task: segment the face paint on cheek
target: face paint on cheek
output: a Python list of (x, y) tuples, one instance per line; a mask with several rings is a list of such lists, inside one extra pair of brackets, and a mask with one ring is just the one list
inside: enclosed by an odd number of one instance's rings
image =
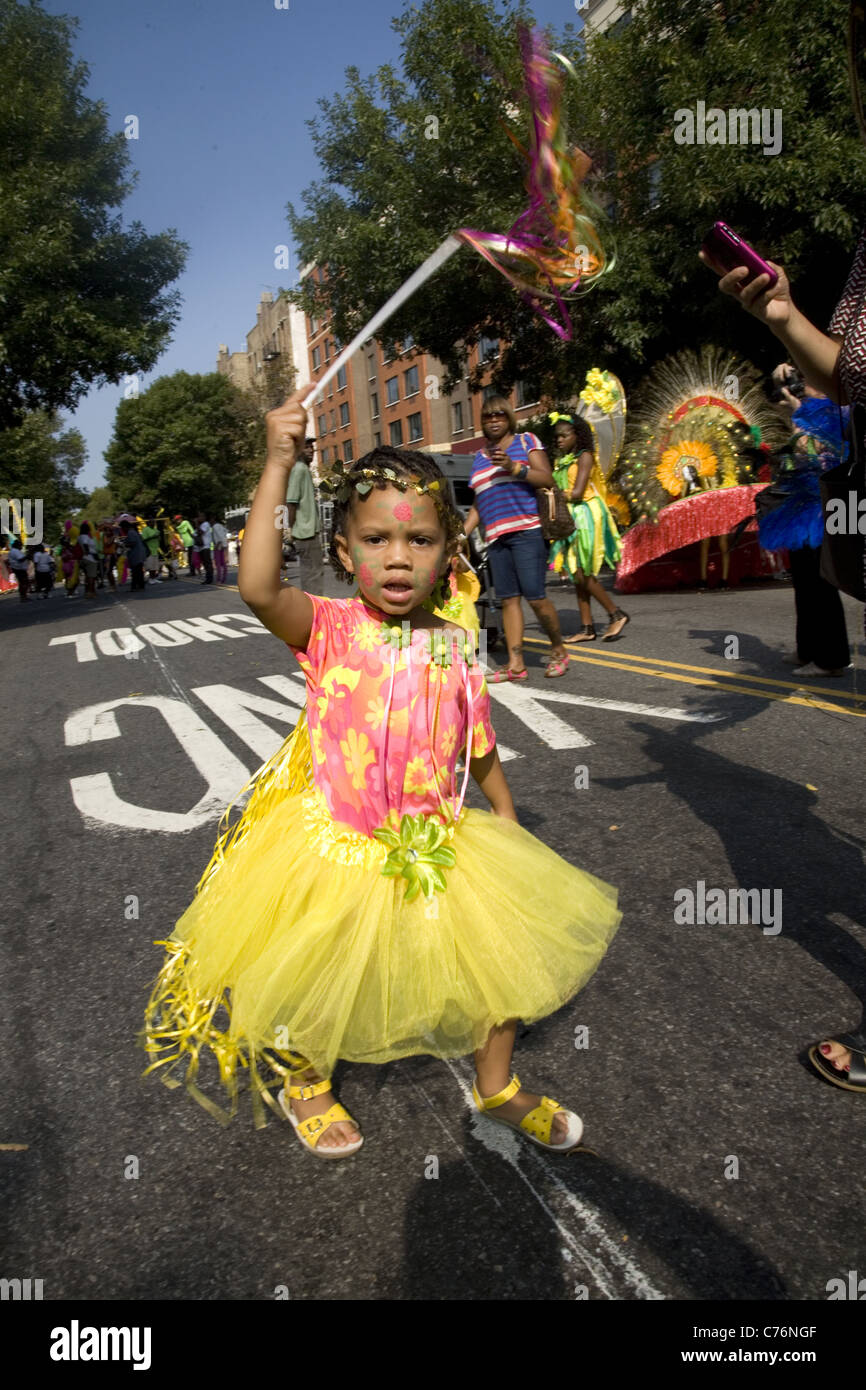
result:
[(374, 576), (371, 567), (367, 562), (362, 562), (358, 570), (358, 576), (361, 583), (368, 587), (374, 585)]

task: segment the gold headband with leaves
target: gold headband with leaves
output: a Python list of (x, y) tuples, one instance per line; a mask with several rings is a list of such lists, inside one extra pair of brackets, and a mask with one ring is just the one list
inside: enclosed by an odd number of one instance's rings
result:
[(389, 484), (404, 492), (411, 487), (419, 494), (430, 493), (441, 493), (438, 498), (434, 496), (434, 502), (442, 501), (440, 480), (423, 481), (418, 475), (402, 476), (390, 467), (365, 468), (347, 472), (342, 461), (337, 461), (328, 477), (320, 482), (320, 490), (341, 503), (347, 502), (353, 490), (363, 496), (369, 493), (377, 482)]

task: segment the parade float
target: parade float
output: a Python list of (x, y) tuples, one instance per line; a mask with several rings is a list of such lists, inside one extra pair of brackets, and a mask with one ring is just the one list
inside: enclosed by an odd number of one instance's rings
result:
[(759, 545), (754, 498), (770, 480), (769, 452), (787, 438), (785, 427), (764, 396), (758, 371), (750, 364), (710, 347), (699, 352), (684, 351), (664, 359), (636, 392), (625, 447), (610, 484), (624, 496), (634, 523), (625, 535), (614, 587), (624, 593), (675, 588), (680, 585), (737, 584), (748, 578), (772, 577), (775, 562)]

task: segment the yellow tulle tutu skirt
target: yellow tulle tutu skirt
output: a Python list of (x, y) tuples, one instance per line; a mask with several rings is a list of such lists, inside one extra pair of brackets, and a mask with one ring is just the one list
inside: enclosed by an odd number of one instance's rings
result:
[[(620, 921), (614, 888), (569, 864), (520, 825), (487, 812), (465, 808), (449, 838), (457, 861), (445, 871), (446, 891), (405, 901), (406, 879), (382, 876), (386, 847), (332, 821), (318, 789), (281, 790), (278, 775), (265, 790), (266, 811), (252, 816), (213, 860), (192, 903), (176, 925), (148, 1010), (144, 1042), (170, 1086), (179, 1065), (194, 1097), (222, 1120), (235, 1111), (239, 1074), (247, 1073), (257, 1123), (264, 1123), (262, 1100), (273, 1106), (270, 1090), (285, 1073), (287, 1058), (303, 1057), (327, 1077), (338, 1060), (379, 1064), (414, 1054), (459, 1057), (483, 1045), (492, 1027), (515, 1017), (530, 1023), (557, 1010), (581, 989), (598, 965)], [(199, 1058), (214, 1055), (233, 1110), (225, 1113), (200, 1090)], [(262, 1081), (258, 1068), (266, 1062), (275, 1080)]]

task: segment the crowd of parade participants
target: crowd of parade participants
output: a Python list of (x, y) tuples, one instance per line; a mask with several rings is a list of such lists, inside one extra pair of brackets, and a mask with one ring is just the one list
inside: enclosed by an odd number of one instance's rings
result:
[(19, 601), (47, 600), (61, 590), (66, 599), (97, 599), (97, 590), (143, 592), (150, 586), (178, 580), (181, 571), (205, 585), (227, 583), (230, 545), (237, 544), (237, 537), (230, 538), (225, 522), (214, 515), (200, 513), (190, 520), (179, 514), (143, 517), (126, 513), (97, 522), (66, 519), (55, 538), (34, 544), (19, 536), (7, 535), (0, 550), (0, 593), (17, 589)]
[[(625, 391), (613, 373), (593, 368), (573, 404), (549, 412), (534, 432), (522, 432), (507, 398), (488, 394), (480, 412), (484, 443), (474, 456), (470, 480), (474, 501), (465, 518), (466, 536), (479, 531), (476, 546), (494, 603), (501, 610), (508, 660), (490, 680), (525, 680), (522, 600), (526, 600), (552, 643), (545, 676), (562, 676), (570, 664), (555, 608), (545, 591), (555, 574), (572, 583), (581, 625), (574, 641), (617, 640), (630, 619), (598, 579), (605, 565), (615, 572), (614, 587), (620, 594), (690, 583), (707, 590), (710, 554), (717, 588), (728, 589), (730, 556), (746, 534), (752, 536), (752, 573), (740, 562), (741, 577), (785, 577), (793, 580), (797, 627), (789, 661), (801, 675), (841, 676), (851, 663), (840, 593), (819, 572), (823, 521), (818, 479), (841, 455), (839, 412), (787, 362), (762, 384), (753, 369), (749, 388), (732, 400), (724, 392), (731, 364), (713, 348), (664, 359), (639, 395), (650, 407), (626, 415)], [(67, 519), (52, 542), (33, 544), (8, 535), (0, 554), (0, 594), (17, 589), (19, 601), (47, 600), (54, 592), (94, 600), (99, 590), (140, 592), (178, 579), (181, 571), (205, 585), (227, 583), (229, 558), (236, 560), (243, 534), (230, 538), (225, 522), (212, 514), (167, 514), (143, 516), (128, 512), (100, 522)], [(308, 486), (314, 535), (299, 556), (287, 532), (282, 560), (300, 559), (302, 589), (320, 589), (322, 554), (312, 476)], [(608, 618), (602, 634), (593, 623), (592, 600)], [(553, 492), (559, 493), (558, 529), (549, 512)], [(296, 471), (303, 474), (313, 454), (309, 447)]]

